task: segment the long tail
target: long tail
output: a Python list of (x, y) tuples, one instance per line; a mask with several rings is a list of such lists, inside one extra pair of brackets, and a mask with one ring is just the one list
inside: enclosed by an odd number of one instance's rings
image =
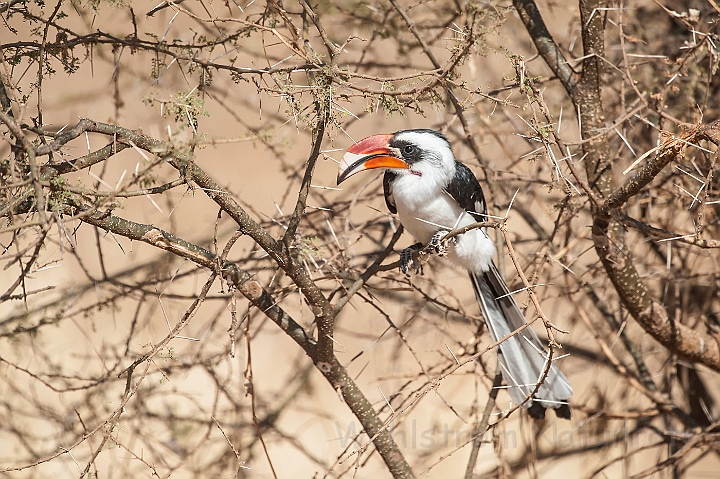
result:
[[(536, 333), (529, 327), (499, 344), (498, 358), (504, 379), (513, 402), (518, 405), (534, 390), (545, 369), (547, 361), (547, 354)], [(526, 324), (526, 320), (493, 262), (488, 272), (481, 274), (470, 273), (476, 297), (493, 341), (497, 341)], [(533, 398), (524, 404), (531, 416), (540, 419), (544, 418), (546, 407), (553, 408), (558, 417), (569, 419), (571, 414), (567, 401), (572, 394), (572, 389), (566, 377), (553, 362), (550, 367), (549, 372), (540, 388)]]

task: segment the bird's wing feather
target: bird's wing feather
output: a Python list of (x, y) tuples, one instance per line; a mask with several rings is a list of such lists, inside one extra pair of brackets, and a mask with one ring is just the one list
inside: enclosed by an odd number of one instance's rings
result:
[(470, 213), (474, 217), (476, 221), (481, 221), (485, 219), (486, 211), (486, 207), (483, 194), (482, 189), (477, 179), (470, 169), (461, 162), (455, 161), (456, 173), (451, 181), (446, 188), (446, 192), (464, 209)]

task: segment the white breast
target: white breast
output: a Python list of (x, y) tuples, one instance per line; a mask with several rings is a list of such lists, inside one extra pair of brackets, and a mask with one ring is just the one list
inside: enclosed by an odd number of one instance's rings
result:
[[(408, 232), (419, 242), (427, 244), (435, 233), (440, 230), (450, 230), (474, 223), (475, 219), (462, 208), (458, 204), (443, 188), (447, 182), (435, 175), (424, 174), (418, 175), (406, 172), (397, 176), (392, 186), (393, 197), (400, 221)], [(451, 246), (447, 257), (454, 263), (472, 272), (481, 273), (488, 270), (495, 251), (494, 245), (484, 229), (477, 229), (459, 236), (456, 244)]]

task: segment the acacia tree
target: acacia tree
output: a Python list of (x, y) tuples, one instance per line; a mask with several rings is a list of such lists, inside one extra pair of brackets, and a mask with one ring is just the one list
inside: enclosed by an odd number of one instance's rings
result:
[[(546, 476), (557, 470), (580, 476), (682, 476), (718, 466), (717, 374), (720, 370), (717, 157), (720, 138), (718, 81), (718, 7), (715, 2), (647, 2), (483, 3), (437, 0), (422, 2), (165, 2), (158, 4), (10, 0), (0, 4), (6, 30), (1, 43), (2, 201), (3, 316), (0, 320), (1, 407), (0, 468), (10, 477), (156, 474), (165, 477), (265, 474), (276, 477), (415, 477)], [(490, 201), (500, 263), (534, 327), (547, 332), (549, 347), (575, 386), (573, 423), (531, 422), (508, 399), (495, 372), (495, 358), (465, 276), (438, 258), (429, 258), (424, 275), (407, 278), (397, 272), (397, 251), (410, 240), (384, 207), (377, 177), (358, 178), (343, 192), (334, 187), (335, 157), (363, 135), (408, 127), (434, 127), (451, 138), (456, 156), (476, 171)]]

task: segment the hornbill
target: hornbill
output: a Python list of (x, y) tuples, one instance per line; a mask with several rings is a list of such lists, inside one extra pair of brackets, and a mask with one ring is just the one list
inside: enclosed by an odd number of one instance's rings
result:
[[(388, 210), (397, 214), (402, 225), (419, 242), (401, 252), (401, 270), (408, 276), (410, 268), (419, 269), (419, 265), (413, 265), (413, 253), (424, 248), (447, 255), (450, 260), (468, 271), (478, 303), (493, 341), (496, 342), (526, 324), (525, 318), (493, 262), (495, 247), (485, 228), (472, 229), (447, 241), (442, 241), (448, 232), (487, 219), (486, 205), (480, 184), (470, 169), (455, 158), (448, 140), (442, 133), (427, 129), (415, 129), (367, 137), (349, 148), (340, 163), (337, 184), (366, 169), (384, 168), (383, 190)], [(546, 367), (547, 355), (536, 333), (529, 326), (501, 343), (498, 351), (502, 374), (513, 402), (519, 405), (533, 392)], [(567, 401), (573, 392), (566, 377), (555, 364), (551, 363), (548, 375), (535, 395), (524, 406), (533, 418), (544, 419), (546, 407), (553, 408), (558, 417), (569, 419), (571, 412)]]

